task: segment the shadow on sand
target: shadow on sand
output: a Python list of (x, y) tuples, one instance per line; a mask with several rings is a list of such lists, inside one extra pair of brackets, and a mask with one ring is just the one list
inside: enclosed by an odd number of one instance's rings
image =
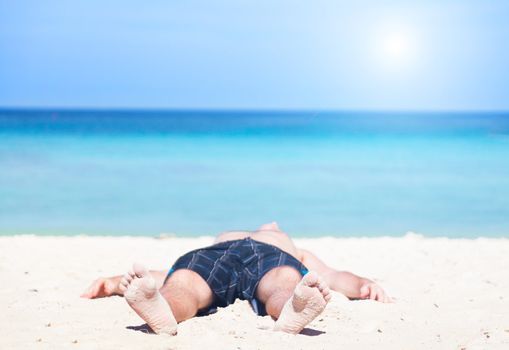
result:
[[(155, 334), (151, 328), (146, 324), (141, 324), (143, 325), (135, 326), (127, 326), (126, 328), (130, 330), (141, 332), (147, 334)], [(300, 333), (301, 335), (312, 336), (318, 336), (324, 334), (325, 334), (325, 332), (309, 328), (304, 328)]]
[(141, 324), (143, 325), (135, 326), (128, 326), (125, 328), (132, 330), (137, 331), (148, 334), (155, 334), (155, 332), (147, 325), (149, 324)]

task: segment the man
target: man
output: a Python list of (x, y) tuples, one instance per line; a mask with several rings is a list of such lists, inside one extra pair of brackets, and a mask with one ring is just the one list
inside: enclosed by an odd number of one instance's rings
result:
[(224, 232), (217, 237), (214, 245), (189, 252), (178, 259), (168, 273), (164, 271), (149, 271), (137, 263), (126, 275), (96, 279), (82, 296), (90, 299), (117, 295), (124, 296), (130, 306), (156, 333), (176, 334), (177, 324), (197, 315), (210, 313), (217, 307), (227, 306), (239, 298), (250, 301), (254, 311), (261, 315), (267, 314), (276, 320), (274, 330), (296, 334), (321, 313), (331, 298), (330, 289), (340, 292), (352, 299), (369, 299), (385, 302), (391, 301), (382, 288), (372, 281), (344, 271), (338, 271), (328, 266), (309, 251), (297, 248), (287, 234), (281, 231), (276, 223), (264, 224), (255, 232), (237, 231)]

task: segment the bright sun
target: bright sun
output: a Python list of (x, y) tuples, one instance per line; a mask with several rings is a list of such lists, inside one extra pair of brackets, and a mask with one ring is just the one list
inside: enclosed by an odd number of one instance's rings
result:
[(375, 55), (383, 66), (390, 71), (401, 71), (409, 69), (415, 62), (417, 57), (416, 42), (415, 38), (411, 31), (407, 28), (392, 28), (392, 30), (383, 30), (377, 34), (377, 37), (375, 45)]
[(384, 57), (391, 60), (396, 61), (403, 61), (408, 58), (409, 54), (409, 50), (410, 46), (408, 42), (408, 38), (402, 35), (393, 35), (385, 38), (382, 45), (383, 53)]

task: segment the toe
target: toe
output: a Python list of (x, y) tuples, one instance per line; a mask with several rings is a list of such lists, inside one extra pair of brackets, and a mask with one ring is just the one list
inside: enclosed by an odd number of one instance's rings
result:
[(312, 287), (317, 285), (319, 278), (318, 274), (316, 272), (312, 271), (310, 271), (304, 276), (302, 282), (307, 286)]
[(123, 276), (123, 280), (124, 279), (129, 283), (131, 283), (134, 277), (128, 272), (129, 273), (127, 273)]
[(125, 285), (121, 284), (120, 283), (118, 287), (121, 292), (124, 293), (127, 291), (127, 287)]
[(327, 288), (328, 288), (327, 282), (326, 284), (325, 281), (320, 277), (319, 277), (317, 282), (317, 286), (320, 291), (322, 292)]
[(133, 266), (133, 270), (136, 276), (141, 278), (149, 275), (149, 273), (145, 266), (141, 264), (137, 263), (136, 262)]
[(122, 277), (120, 281), (119, 285), (123, 286), (127, 288), (129, 286), (130, 282), (125, 279), (127, 278), (123, 277)]

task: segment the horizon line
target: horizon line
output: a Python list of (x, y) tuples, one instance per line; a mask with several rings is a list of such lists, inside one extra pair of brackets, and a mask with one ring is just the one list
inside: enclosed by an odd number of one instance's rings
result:
[(241, 112), (251, 113), (262, 112), (297, 113), (393, 113), (415, 113), (438, 114), (442, 113), (469, 114), (486, 113), (495, 114), (499, 113), (504, 114), (509, 114), (509, 109), (374, 109), (370, 108), (366, 109), (358, 108), (331, 108), (327, 109), (313, 108), (276, 108), (272, 107), (252, 108), (242, 108), (226, 107), (222, 108), (214, 107), (120, 107), (116, 106), (104, 107), (78, 106), (68, 107), (70, 106), (0, 106), (0, 111), (54, 111), (58, 112), (83, 111), (93, 111), (100, 112), (104, 111), (115, 112), (224, 112), (228, 113)]

